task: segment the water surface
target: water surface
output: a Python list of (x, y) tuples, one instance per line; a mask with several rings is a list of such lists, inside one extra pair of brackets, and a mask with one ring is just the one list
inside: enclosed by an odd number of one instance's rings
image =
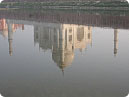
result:
[[(67, 23), (48, 21), (50, 22), (44, 22), (32, 20), (22, 19), (17, 19), (10, 17), (12, 18), (0, 18), (0, 49), (0, 93), (5, 97), (126, 97), (129, 92), (129, 63), (128, 59), (129, 55), (129, 32), (128, 27), (121, 23), (119, 24), (115, 22), (116, 25), (112, 24), (108, 25), (108, 22), (102, 23), (99, 27), (97, 23), (93, 25), (86, 24), (82, 23), (83, 24), (69, 23), (67, 20)], [(120, 21), (125, 21), (126, 17), (122, 20), (123, 16)]]

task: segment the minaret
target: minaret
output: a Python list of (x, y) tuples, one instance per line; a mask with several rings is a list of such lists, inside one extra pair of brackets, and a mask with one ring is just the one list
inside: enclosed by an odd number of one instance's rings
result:
[(11, 57), (13, 52), (12, 45), (13, 37), (13, 33), (12, 24), (9, 23), (9, 20), (7, 20), (8, 30), (8, 36), (9, 48), (9, 53)]
[(118, 48), (118, 29), (114, 29), (114, 56), (116, 56)]

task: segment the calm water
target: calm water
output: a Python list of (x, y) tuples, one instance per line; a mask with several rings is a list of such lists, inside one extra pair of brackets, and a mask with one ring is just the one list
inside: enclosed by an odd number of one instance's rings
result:
[(12, 19), (10, 18), (1, 18), (0, 21), (0, 83), (0, 93), (5, 97), (126, 97), (129, 92), (129, 31), (125, 24), (125, 26), (121, 26), (121, 23), (115, 27), (111, 25), (105, 24), (100, 26), (86, 25), (70, 23), (43, 22), (39, 21), (23, 19)]

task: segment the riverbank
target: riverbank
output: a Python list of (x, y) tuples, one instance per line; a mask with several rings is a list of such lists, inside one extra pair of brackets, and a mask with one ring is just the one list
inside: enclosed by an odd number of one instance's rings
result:
[(125, 11), (107, 11), (93, 11), (71, 10), (38, 10), (6, 10), (8, 11), (1, 10), (0, 13), (0, 19), (4, 19), (17, 20), (20, 22), (22, 21), (24, 22), (20, 24), (24, 24), (25, 23), (24, 21), (31, 21), (31, 24), (35, 22), (42, 23), (50, 23), (65, 24), (69, 24), (84, 25), (96, 27), (108, 27), (122, 29), (129, 29), (129, 13)]
[(11, 8), (22, 9), (30, 9), (28, 8), (35, 9), (78, 9), (93, 10), (129, 10), (129, 4), (126, 2), (112, 2), (114, 1), (110, 2), (78, 2), (80, 1), (76, 2), (72, 2), (68, 1), (67, 2), (61, 1), (63, 2), (30, 2), (32, 3), (26, 2), (21, 3), (17, 2), (13, 2), (9, 3), (11, 2), (2, 3), (0, 4), (0, 8), (8, 8), (13, 9)]

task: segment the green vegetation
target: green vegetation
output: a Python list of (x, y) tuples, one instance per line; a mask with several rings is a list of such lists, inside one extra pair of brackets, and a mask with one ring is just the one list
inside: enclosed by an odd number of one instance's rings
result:
[(45, 8), (54, 9), (52, 8), (56, 9), (60, 8), (62, 9), (66, 8), (64, 9), (79, 9), (77, 8), (84, 9), (90, 8), (93, 9), (104, 9), (117, 10), (115, 9), (119, 10), (124, 9), (129, 10), (129, 4), (126, 2), (69, 2), (71, 1), (67, 2), (61, 1), (63, 2), (30, 2), (32, 3), (27, 2), (19, 3), (20, 2), (6, 3), (1, 3), (0, 6), (2, 8), (30, 8), (37, 9), (41, 8), (39, 9), (43, 8), (43, 9)]

